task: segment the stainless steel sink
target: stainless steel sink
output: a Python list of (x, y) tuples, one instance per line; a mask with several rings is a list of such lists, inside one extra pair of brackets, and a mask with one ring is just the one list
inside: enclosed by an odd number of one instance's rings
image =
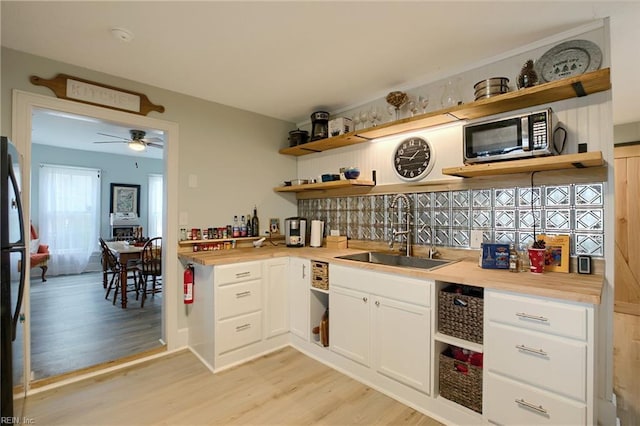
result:
[(355, 254), (340, 256), (336, 257), (339, 259), (351, 260), (355, 261), (379, 264), (402, 267), (410, 267), (431, 270), (457, 261), (438, 259), (432, 259), (392, 254), (381, 252), (365, 252)]

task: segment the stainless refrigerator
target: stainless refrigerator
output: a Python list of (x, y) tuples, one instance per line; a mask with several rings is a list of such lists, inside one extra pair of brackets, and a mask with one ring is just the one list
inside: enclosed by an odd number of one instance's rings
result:
[[(25, 278), (24, 273), (27, 260), (26, 255), (23, 214), (19, 181), (20, 171), (20, 156), (14, 145), (5, 137), (0, 137), (0, 249), (1, 253), (0, 266), (1, 271), (0, 280), (0, 321), (0, 414), (2, 419), (13, 418), (13, 342), (16, 337), (16, 329), (24, 292)], [(18, 270), (16, 261), (20, 261), (23, 266)]]

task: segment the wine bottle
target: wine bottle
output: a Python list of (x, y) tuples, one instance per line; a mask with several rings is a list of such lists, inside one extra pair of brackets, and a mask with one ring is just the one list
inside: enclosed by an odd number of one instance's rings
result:
[(260, 235), (259, 224), (259, 220), (257, 214), (257, 208), (255, 205), (254, 208), (252, 220), (252, 230), (253, 236), (259, 237)]
[(246, 236), (249, 237), (253, 237), (252, 219), (250, 214), (249, 213), (246, 217), (246, 229), (247, 227)]
[(247, 231), (246, 220), (244, 215), (241, 216), (240, 229), (240, 237), (246, 237), (247, 235)]

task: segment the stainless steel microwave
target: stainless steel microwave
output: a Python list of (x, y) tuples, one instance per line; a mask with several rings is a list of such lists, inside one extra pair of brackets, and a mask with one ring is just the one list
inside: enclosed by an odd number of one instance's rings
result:
[(464, 126), (463, 131), (464, 135), (463, 158), (465, 164), (500, 161), (514, 159), (550, 155), (555, 154), (552, 148), (553, 114), (551, 108), (543, 110), (509, 117), (497, 118), (469, 123)]

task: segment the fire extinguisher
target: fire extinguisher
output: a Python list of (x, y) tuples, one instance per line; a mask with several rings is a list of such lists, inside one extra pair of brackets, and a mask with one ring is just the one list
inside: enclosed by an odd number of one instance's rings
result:
[(184, 304), (192, 304), (194, 297), (194, 279), (193, 268), (191, 264), (188, 264), (186, 268), (185, 268), (183, 280), (184, 284)]

